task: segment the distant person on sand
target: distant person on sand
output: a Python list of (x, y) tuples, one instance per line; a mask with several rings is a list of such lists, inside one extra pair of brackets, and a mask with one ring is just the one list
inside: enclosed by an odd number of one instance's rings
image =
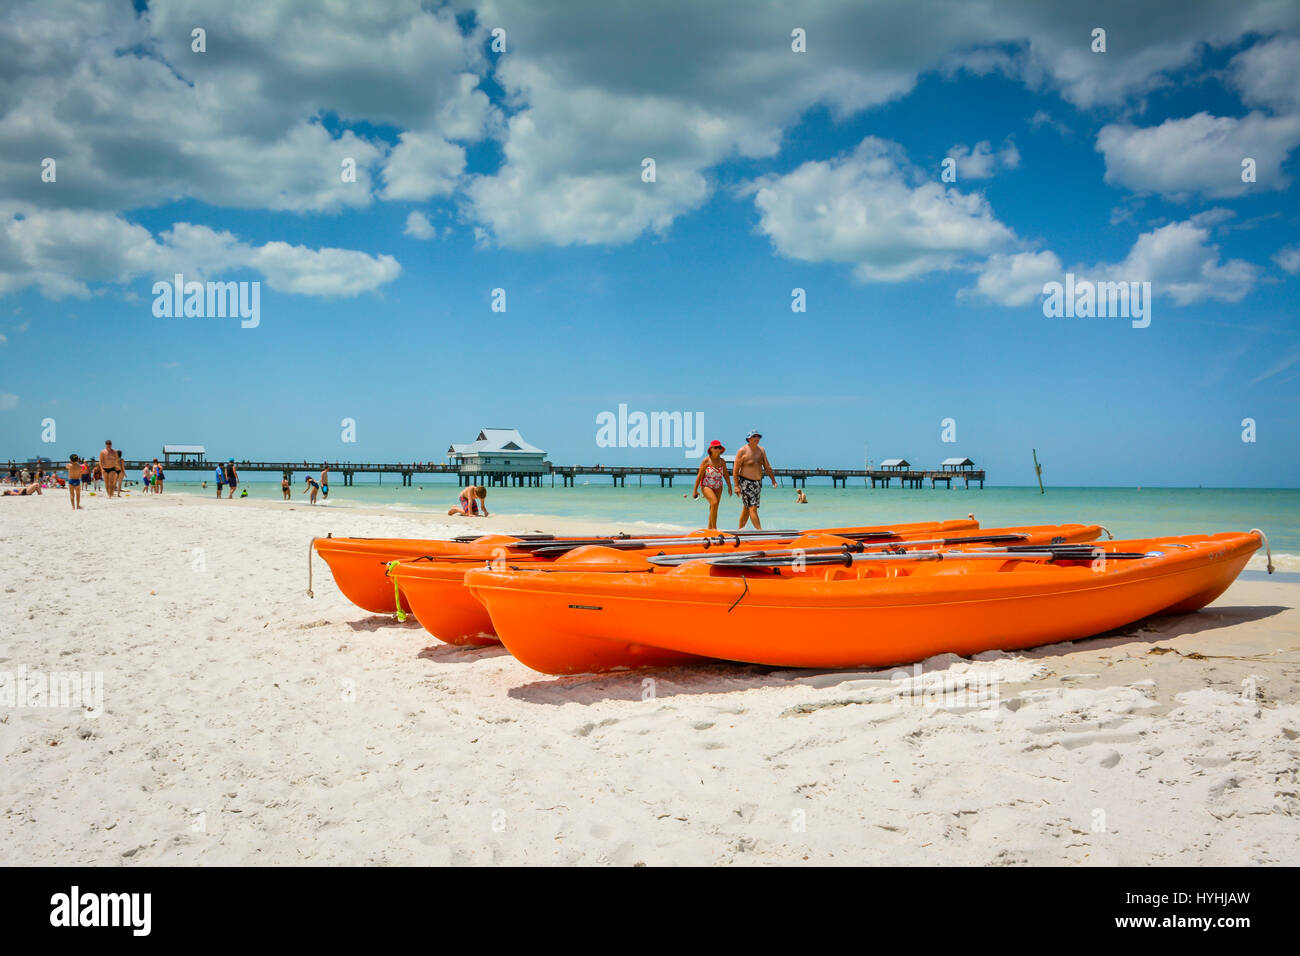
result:
[(98, 458), (100, 467), (103, 473), (105, 494), (111, 499), (122, 478), (118, 465), (119, 458), (112, 446), (111, 440), (106, 440), (104, 449), (100, 452)]
[(81, 509), (80, 500), (82, 479), (86, 472), (86, 467), (78, 455), (72, 454), (67, 465), (68, 477), (67, 482), (71, 506), (74, 510)]
[(327, 463), (323, 465), (320, 477), (320, 486), (323, 499), (327, 499), (329, 491), (328, 487), (329, 473), (329, 467)]
[(153, 476), (154, 493), (163, 494), (164, 471), (161, 465), (155, 457), (152, 462), (154, 471)]
[(151, 464), (146, 464), (142, 469), (141, 475), (143, 490), (148, 493), (151, 489), (153, 470)]
[(315, 505), (319, 488), (318, 484), (314, 478), (309, 475), (305, 478), (306, 484), (304, 493), (309, 493), (309, 504)]
[(9, 489), (4, 491), (4, 496), (23, 496), (35, 494), (39, 495), (43, 493), (39, 482), (32, 482), (21, 488), (17, 489)]
[(214, 469), (214, 475), (216, 483), (216, 495), (217, 499), (221, 499), (225, 478), (225, 473), (223, 465), (217, 463)]
[[(448, 516), (480, 516), (485, 517), (489, 516), (486, 506), (486, 487), (481, 485), (467, 487), (460, 495), (458, 507), (451, 508), (448, 512)], [(483, 502), (481, 514), (479, 508), (479, 501)]]
[(289, 479), (286, 474), (282, 479), (281, 487), (282, 489), (282, 495), (284, 500), (291, 500), (291, 489)]
[(762, 479), (764, 472), (770, 477), (773, 488), (777, 487), (777, 481), (765, 451), (759, 444), (762, 434), (752, 429), (746, 437), (746, 445), (739, 450), (734, 461), (734, 475), (737, 490), (742, 499), (742, 507), (737, 528), (743, 529), (748, 521), (752, 520), (754, 528), (761, 530), (758, 512), (762, 488)]
[(116, 455), (117, 466), (116, 471), (115, 488), (116, 490), (115, 497), (121, 497), (123, 488), (126, 480), (126, 471), (125, 460), (121, 451), (117, 450)]
[(734, 494), (731, 479), (727, 472), (726, 463), (723, 457), (726, 448), (716, 439), (709, 444), (708, 456), (700, 463), (691, 495), (692, 499), (698, 498), (701, 490), (709, 504), (709, 511), (707, 529), (717, 529), (717, 515), (720, 503), (720, 497), (724, 482), (729, 496)]
[(800, 504), (804, 504), (808, 503), (808, 502), (804, 489), (798, 489), (797, 494), (796, 503)]
[(228, 500), (233, 499), (235, 491), (239, 481), (235, 460), (231, 457), (225, 467), (225, 479), (229, 489)]

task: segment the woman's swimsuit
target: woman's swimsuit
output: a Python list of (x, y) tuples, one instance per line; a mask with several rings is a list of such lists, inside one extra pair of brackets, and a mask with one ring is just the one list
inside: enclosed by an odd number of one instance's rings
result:
[(724, 483), (724, 474), (723, 470), (711, 464), (706, 466), (702, 480), (702, 487), (721, 491)]

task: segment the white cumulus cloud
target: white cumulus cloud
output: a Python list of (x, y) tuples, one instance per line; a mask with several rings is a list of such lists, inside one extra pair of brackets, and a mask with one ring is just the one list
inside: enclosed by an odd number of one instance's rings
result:
[[(1300, 142), (1300, 114), (1273, 118), (1257, 111), (1239, 119), (1200, 112), (1190, 117), (1168, 120), (1158, 126), (1142, 128), (1124, 124), (1109, 124), (1099, 131), (1096, 146), (1106, 159), (1105, 181), (1139, 192), (1153, 192), (1177, 198), (1198, 193), (1210, 198), (1236, 197), (1251, 191), (1284, 189), (1290, 182), (1281, 170), (1286, 157)], [(1255, 183), (1242, 181), (1244, 158), (1255, 160)]]
[(423, 212), (413, 211), (407, 216), (403, 234), (421, 240), (435, 239), (437, 235), (437, 229)]
[(779, 254), (794, 259), (852, 264), (854, 276), (863, 281), (905, 281), (936, 270), (948, 270), (1018, 244), (1014, 232), (998, 220), (980, 193), (964, 193), (925, 176), (910, 166), (899, 145), (869, 136), (847, 157), (805, 163), (788, 174), (761, 178), (751, 187), (760, 217), (759, 230), (768, 235)]

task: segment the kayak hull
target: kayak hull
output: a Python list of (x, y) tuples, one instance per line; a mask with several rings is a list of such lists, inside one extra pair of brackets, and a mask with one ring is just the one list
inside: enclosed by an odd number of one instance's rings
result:
[[(390, 575), (397, 580), (403, 597), (422, 626), (438, 639), (451, 644), (497, 643), (499, 639), (488, 608), (465, 587), (465, 573), (483, 564), (464, 562), (427, 561), (421, 560), (395, 565)], [(1043, 542), (1054, 539), (1069, 542), (1094, 541), (1100, 534), (1099, 526), (1065, 525), (1061, 526), (1035, 526), (1023, 529), (1028, 543)], [(597, 549), (597, 563), (607, 570), (629, 567), (642, 568), (646, 561), (636, 553), (610, 554), (607, 549)], [(581, 553), (575, 552), (571, 557), (537, 563), (528, 555), (492, 561), (499, 568), (535, 566), (539, 564), (554, 568), (571, 568), (573, 559), (582, 560)], [(618, 666), (648, 666), (649, 655), (636, 644), (628, 652), (628, 660)], [(808, 545), (843, 543), (843, 539), (819, 533), (795, 539)], [(1008, 532), (1015, 529), (995, 529), (983, 533), (976, 529), (957, 529), (954, 538), (971, 534), (994, 534)], [(597, 650), (606, 655), (609, 649), (593, 647), (582, 653), (583, 661), (594, 661)], [(935, 533), (927, 530), (909, 532), (898, 537), (898, 542)], [(528, 654), (546, 653), (544, 649), (531, 649)], [(661, 548), (654, 551), (672, 553), (674, 548)], [(566, 668), (565, 673), (581, 672)], [(952, 529), (944, 529), (945, 534), (952, 534)]]
[[(509, 535), (486, 535), (469, 542), (434, 539), (329, 537), (313, 539), (313, 549), (325, 560), (340, 591), (357, 606), (373, 613), (396, 613), (397, 599), (393, 579), (387, 574), (390, 561), (411, 562), (421, 558), (474, 564), (490, 560), (537, 561), (531, 552), (510, 547), (520, 543), (520, 539)], [(924, 531), (944, 534), (978, 529), (978, 522), (971, 518), (890, 526), (890, 530), (906, 534)], [(884, 529), (880, 527), (823, 529), (817, 533), (832, 534), (839, 532), (870, 532)], [(721, 534), (716, 530), (699, 530), (688, 536), (699, 537)], [(739, 548), (759, 547), (758, 543), (741, 541)], [(572, 538), (558, 537), (551, 540), (558, 545)], [(674, 546), (680, 551), (690, 550), (691, 546)], [(648, 536), (644, 540), (653, 541), (656, 536)]]
[(524, 663), (547, 673), (570, 673), (583, 664), (589, 641), (648, 646), (705, 657), (784, 667), (836, 668), (897, 666), (947, 652), (968, 656), (990, 650), (1011, 651), (1092, 636), (1159, 613), (1179, 613), (1208, 604), (1231, 584), (1260, 543), (1255, 535), (1232, 534), (1104, 543), (1106, 550), (1165, 551), (1162, 555), (1129, 561), (1109, 561), (1101, 568), (1081, 562), (1050, 563), (1025, 560), (906, 562), (808, 568), (804, 572), (739, 570), (696, 563), (669, 571), (617, 574), (578, 571), (543, 574), (485, 569), (469, 571), (465, 583), (487, 606), (495, 628), (507, 648)]

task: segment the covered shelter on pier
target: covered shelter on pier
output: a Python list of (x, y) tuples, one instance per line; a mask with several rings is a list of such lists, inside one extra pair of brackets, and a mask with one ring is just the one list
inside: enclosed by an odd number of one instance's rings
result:
[(481, 476), (489, 484), (539, 484), (541, 475), (549, 471), (545, 451), (527, 442), (516, 428), (484, 428), (479, 432), (476, 441), (468, 443), (453, 443), (448, 450), (448, 456), (462, 478), (462, 483), (472, 483)]
[(194, 444), (163, 444), (163, 457), (165, 465), (173, 465), (173, 456), (176, 456), (175, 464), (179, 465), (204, 463), (206, 454), (205, 446)]

